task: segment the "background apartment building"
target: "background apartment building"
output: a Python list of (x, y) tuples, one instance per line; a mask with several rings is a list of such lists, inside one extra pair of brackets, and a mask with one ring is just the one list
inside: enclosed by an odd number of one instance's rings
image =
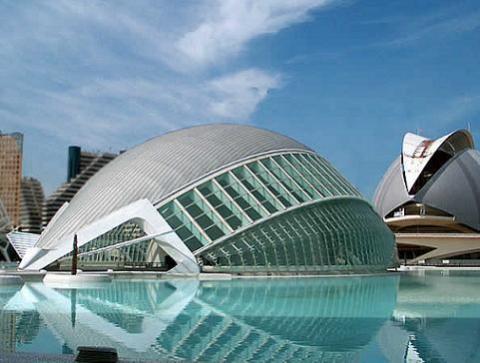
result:
[(44, 192), (41, 183), (37, 179), (29, 177), (23, 177), (21, 185), (20, 221), (19, 230), (24, 232), (40, 234), (42, 230), (42, 214), (44, 199)]
[(44, 229), (55, 214), (62, 206), (65, 202), (69, 202), (85, 183), (96, 173), (118, 155), (111, 153), (98, 153), (82, 151), (80, 147), (76, 146), (70, 146), (68, 154), (68, 162), (67, 181), (63, 184), (51, 195), (44, 202), (42, 214), (42, 224)]
[(22, 168), (23, 136), (21, 133), (4, 134), (0, 133), (0, 200), (1, 200), (11, 223), (14, 228), (20, 224), (20, 206), (21, 190)]

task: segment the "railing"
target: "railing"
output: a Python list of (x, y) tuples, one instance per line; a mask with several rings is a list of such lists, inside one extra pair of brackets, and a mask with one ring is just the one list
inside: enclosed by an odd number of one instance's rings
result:
[[(154, 262), (139, 262), (117, 261), (98, 261), (100, 262), (90, 261), (84, 262), (78, 261), (78, 268), (85, 271), (97, 271), (110, 269), (120, 271), (146, 271), (144, 270), (153, 271), (167, 271), (168, 267), (164, 263)], [(70, 262), (60, 264), (59, 269), (62, 270), (67, 270), (71, 267)]]
[[(453, 267), (480, 267), (480, 259), (431, 259), (433, 260), (428, 260), (423, 263), (418, 263), (414, 265), (429, 266)], [(414, 264), (409, 264), (412, 265)]]

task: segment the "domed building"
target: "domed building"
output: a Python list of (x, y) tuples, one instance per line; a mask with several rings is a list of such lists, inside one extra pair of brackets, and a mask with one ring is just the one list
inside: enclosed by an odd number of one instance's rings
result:
[(79, 266), (84, 269), (114, 268), (166, 269), (173, 272), (194, 273), (201, 271), (219, 271), (245, 273), (294, 273), (385, 270), (393, 260), (394, 236), (371, 206), (348, 181), (323, 158), (301, 143), (279, 134), (250, 126), (215, 124), (183, 129), (154, 138), (123, 153), (93, 176), (69, 203), (60, 209), (32, 247), (27, 250), (20, 265), (22, 269), (69, 268), (74, 237), (78, 237)]
[(378, 211), (388, 225), (396, 235), (397, 245), (400, 260), (414, 262), (450, 263), (449, 259), (466, 259), (475, 260), (480, 259), (480, 179), (480, 152), (474, 148), (474, 142), (471, 133), (466, 130), (459, 130), (433, 141), (408, 132), (404, 137), (401, 155), (394, 161), (384, 176), (375, 193), (374, 202)]

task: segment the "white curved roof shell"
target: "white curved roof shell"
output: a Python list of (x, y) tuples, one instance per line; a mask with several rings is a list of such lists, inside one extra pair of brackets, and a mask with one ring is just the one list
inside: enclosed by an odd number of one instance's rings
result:
[(480, 232), (480, 151), (469, 149), (461, 153), (447, 162), (427, 183), (419, 192), (416, 196), (415, 199), (423, 203), (446, 212), (454, 216), (457, 221), (466, 225)]
[(457, 153), (465, 149), (474, 147), (473, 139), (470, 133), (462, 130), (451, 133), (435, 140), (431, 140), (415, 134), (407, 133), (404, 138), (402, 147), (403, 167), (405, 178), (406, 188), (410, 193), (415, 183), (435, 153), (443, 147), (453, 153)]
[(213, 124), (184, 129), (159, 136), (133, 148), (119, 156), (94, 175), (74, 197), (68, 206), (44, 232), (36, 246), (45, 249), (53, 248), (62, 237), (70, 234), (104, 216), (139, 199), (148, 199), (155, 206), (176, 192), (181, 190), (211, 174), (227, 167), (258, 156), (287, 151), (313, 151), (299, 142), (277, 133), (245, 125)]
[[(380, 215), (384, 218), (395, 209), (409, 202), (422, 203), (443, 211), (455, 217), (456, 221), (476, 230), (480, 230), (480, 152), (474, 149), (473, 137), (467, 130), (460, 130), (433, 141), (408, 133), (404, 139), (402, 155), (395, 160), (385, 174), (378, 186), (374, 198), (374, 203)], [(427, 182), (415, 193), (410, 193), (410, 189), (414, 184), (436, 152), (441, 150), (449, 153), (453, 156), (436, 170)]]

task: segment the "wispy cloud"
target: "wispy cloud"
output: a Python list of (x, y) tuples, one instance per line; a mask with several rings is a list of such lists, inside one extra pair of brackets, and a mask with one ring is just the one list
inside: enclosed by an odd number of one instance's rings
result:
[[(440, 100), (435, 100), (432, 104), (426, 103), (419, 105), (414, 109), (408, 123), (413, 128), (407, 131), (414, 132), (419, 131), (427, 137), (435, 138), (452, 131), (458, 129), (466, 128), (470, 126), (473, 131), (477, 132), (479, 123), (477, 117), (480, 111), (480, 94), (470, 94), (466, 95), (456, 96)], [(397, 123), (401, 125), (402, 121)]]
[(247, 120), (261, 101), (266, 97), (269, 90), (280, 87), (280, 76), (276, 75), (272, 75), (256, 69), (249, 69), (215, 79), (209, 82), (209, 90), (211, 90), (213, 96), (210, 102), (210, 109), (213, 114), (224, 118), (233, 119)]
[(307, 20), (309, 11), (314, 8), (327, 5), (333, 1), (329, 0), (265, 0), (261, 1), (247, 0), (243, 1), (233, 0), (219, 0), (213, 11), (206, 12), (208, 16), (194, 29), (183, 35), (176, 44), (177, 49), (197, 65), (208, 65), (233, 56), (245, 48), (249, 41), (261, 35), (275, 33), (284, 28), (293, 24)]
[(415, 17), (403, 17), (399, 16), (386, 19), (378, 19), (376, 23), (394, 25), (397, 29), (397, 35), (392, 39), (381, 42), (375, 43), (374, 46), (406, 46), (422, 40), (442, 39), (448, 36), (454, 36), (462, 33), (474, 31), (480, 27), (480, 11), (467, 12), (456, 12), (449, 8), (434, 13)]
[(128, 145), (128, 138), (136, 134), (145, 138), (151, 136), (152, 130), (166, 131), (189, 125), (220, 120), (233, 120), (247, 122), (258, 105), (267, 95), (270, 90), (280, 86), (280, 76), (255, 69), (246, 69), (220, 77), (202, 81), (194, 87), (189, 81), (171, 83), (158, 78), (143, 78), (97, 79), (82, 86), (58, 92), (50, 90), (34, 90), (28, 92), (28, 104), (21, 101), (26, 94), (14, 90), (3, 96), (0, 105), (5, 104), (10, 105), (9, 110), (16, 109), (16, 112), (3, 112), (4, 118), (11, 118), (16, 123), (22, 120), (24, 126), (33, 127), (46, 133), (56, 135), (72, 143), (77, 143), (93, 149), (121, 142), (121, 146)]
[[(267, 0), (263, 1), (237, 0), (191, 2), (180, 8), (168, 1), (117, 2), (89, 1), (81, 2), (56, 0), (43, 2), (34, 2), (26, 6), (4, 3), (0, 18), (0, 81), (11, 86), (0, 98), (0, 109), (11, 122), (21, 120), (32, 127), (71, 141), (94, 131), (95, 136), (88, 139), (90, 144), (112, 142), (128, 133), (130, 128), (142, 126), (159, 132), (186, 124), (219, 120), (247, 121), (271, 89), (280, 87), (280, 74), (248, 65), (239, 68), (225, 67), (223, 63), (247, 48), (249, 41), (264, 34), (273, 34), (288, 26), (307, 20), (310, 10), (330, 4), (331, 0)], [(222, 62), (223, 74), (212, 76), (210, 69)]]
[[(281, 87), (282, 74), (272, 69), (262, 69), (239, 58), (240, 53), (247, 51), (251, 41), (263, 35), (276, 33), (289, 26), (308, 20), (312, 10), (328, 6), (334, 0), (204, 0), (178, 3), (165, 0), (117, 1), (113, 2), (97, 1), (46, 0), (26, 3), (0, 2), (0, 116), (2, 129), (24, 130), (28, 139), (35, 134), (50, 137), (36, 142), (77, 143), (90, 148), (103, 149), (111, 146), (115, 149), (127, 147), (168, 130), (197, 123), (221, 121), (250, 122), (251, 117), (271, 90)], [(38, 159), (54, 158), (58, 155), (41, 155)]]
[(433, 121), (434, 119), (438, 130), (446, 129), (467, 128), (469, 124), (478, 130), (477, 128), (480, 123), (478, 119), (471, 119), (480, 113), (480, 95), (475, 94), (473, 95), (468, 95), (456, 97), (446, 102), (442, 105), (437, 107), (434, 113), (430, 116)]

